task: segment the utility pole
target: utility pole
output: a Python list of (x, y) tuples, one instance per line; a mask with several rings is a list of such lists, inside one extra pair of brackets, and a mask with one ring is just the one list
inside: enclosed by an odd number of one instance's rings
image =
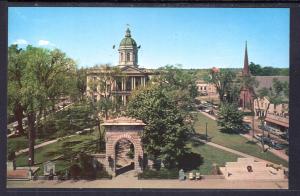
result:
[(207, 126), (208, 123), (206, 121), (206, 141), (208, 141)]

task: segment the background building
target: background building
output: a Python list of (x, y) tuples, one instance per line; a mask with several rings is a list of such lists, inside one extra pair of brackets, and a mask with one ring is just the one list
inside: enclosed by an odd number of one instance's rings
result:
[(137, 46), (136, 41), (131, 37), (131, 33), (128, 27), (126, 31), (125, 37), (121, 40), (118, 51), (119, 51), (119, 65), (114, 67), (104, 66), (100, 67), (92, 68), (87, 71), (87, 95), (95, 101), (97, 101), (104, 97), (109, 98), (112, 100), (124, 105), (128, 102), (129, 97), (132, 91), (142, 86), (145, 86), (153, 72), (144, 68), (139, 68), (138, 61), (138, 51), (141, 46)]
[(214, 85), (214, 84), (209, 83), (203, 80), (197, 80), (196, 83), (198, 89), (199, 95), (208, 96), (213, 95), (217, 95), (217, 91), (215, 86)]

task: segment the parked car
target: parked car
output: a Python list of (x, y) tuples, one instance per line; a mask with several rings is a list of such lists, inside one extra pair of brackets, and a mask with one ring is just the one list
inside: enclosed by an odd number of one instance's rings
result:
[(273, 141), (272, 141), (270, 145), (270, 146), (276, 150), (280, 150), (284, 149), (284, 146), (281, 144), (277, 143)]
[(287, 140), (289, 139), (289, 137), (287, 133), (285, 133), (280, 135), (279, 135), (282, 139)]
[(203, 111), (207, 113), (211, 112), (210, 111), (210, 109), (204, 109)]
[(270, 138), (263, 136), (260, 134), (261, 135), (257, 135), (257, 140), (261, 142), (264, 142), (264, 144), (271, 144), (272, 142), (272, 140)]
[(243, 124), (244, 129), (248, 131), (249, 131), (253, 128), (248, 124)]
[(276, 135), (280, 135), (285, 134), (281, 131), (276, 129), (271, 128), (270, 132), (271, 130), (271, 134), (272, 133)]

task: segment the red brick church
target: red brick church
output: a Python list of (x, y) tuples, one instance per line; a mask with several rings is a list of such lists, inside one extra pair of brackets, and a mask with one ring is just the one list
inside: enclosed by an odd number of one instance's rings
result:
[[(249, 88), (241, 87), (239, 102), (239, 106), (243, 108), (243, 110), (247, 109), (251, 109), (251, 103), (253, 102), (254, 96), (254, 90)], [(242, 77), (251, 77), (251, 75), (249, 67), (248, 56), (247, 47), (247, 43), (246, 41), (245, 51), (244, 62), (244, 66), (242, 72)]]

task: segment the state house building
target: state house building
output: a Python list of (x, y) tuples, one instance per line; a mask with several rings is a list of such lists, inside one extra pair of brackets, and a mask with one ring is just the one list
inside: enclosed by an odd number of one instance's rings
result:
[[(150, 70), (143, 68), (139, 68), (138, 61), (138, 51), (140, 47), (138, 47), (136, 42), (131, 36), (131, 31), (127, 28), (125, 36), (121, 41), (118, 49), (119, 53), (119, 64), (112, 68), (105, 67), (92, 68), (87, 71), (87, 95), (95, 101), (99, 100), (103, 97), (108, 97), (112, 100), (124, 105), (128, 102), (129, 97), (132, 91), (142, 86), (144, 87), (154, 73)], [(103, 88), (103, 82), (101, 85), (99, 81), (103, 81), (103, 79), (106, 81)]]

